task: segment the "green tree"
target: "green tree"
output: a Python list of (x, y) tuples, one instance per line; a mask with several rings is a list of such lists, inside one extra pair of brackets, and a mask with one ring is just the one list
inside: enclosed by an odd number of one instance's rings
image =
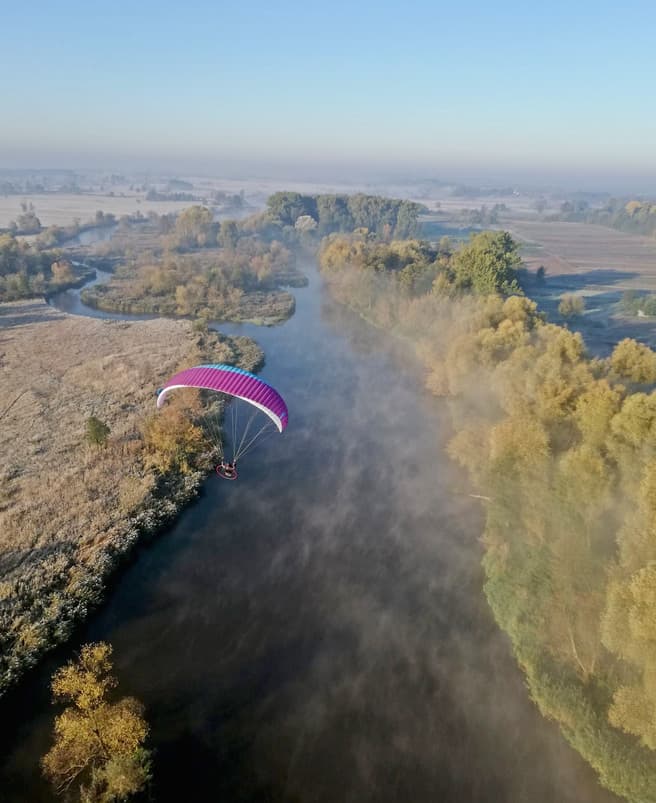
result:
[(473, 235), (468, 243), (454, 254), (453, 263), (457, 286), (463, 289), (469, 289), (478, 294), (502, 293), (507, 295), (521, 293), (517, 280), (517, 269), (521, 263), (517, 245), (508, 232), (501, 231), (497, 232), (483, 232)]
[(88, 443), (97, 446), (104, 446), (111, 431), (109, 426), (104, 422), (92, 415), (86, 420), (86, 434), (85, 436)]
[(284, 226), (293, 226), (298, 218), (303, 215), (309, 215), (316, 219), (317, 217), (317, 205), (315, 197), (301, 194), (296, 192), (277, 192), (270, 196), (267, 201), (268, 213), (270, 218)]
[(317, 198), (317, 209), (319, 229), (319, 234), (324, 235), (334, 232), (349, 232), (353, 230), (354, 224), (352, 216), (348, 208), (347, 200), (345, 196), (335, 195), (319, 195)]
[(150, 779), (150, 765), (149, 754), (144, 745), (148, 732), (148, 726), (143, 716), (143, 707), (136, 699), (127, 697), (112, 701), (111, 694), (118, 684), (112, 674), (111, 645), (101, 642), (84, 645), (77, 660), (57, 671), (52, 680), (53, 701), (67, 703), (67, 707), (55, 719), (55, 743), (42, 760), (43, 772), (59, 794), (72, 790), (73, 784), (79, 783), (80, 800), (90, 803), (106, 803), (122, 800), (144, 789)]

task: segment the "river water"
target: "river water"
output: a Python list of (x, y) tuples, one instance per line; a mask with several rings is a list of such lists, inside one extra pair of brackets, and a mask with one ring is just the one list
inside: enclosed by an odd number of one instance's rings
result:
[[(593, 774), (531, 703), (505, 637), (496, 629), (482, 594), (481, 511), (467, 495), (466, 479), (449, 464), (442, 450), (450, 431), (439, 404), (424, 392), (420, 372), (401, 347), (330, 301), (313, 266), (308, 266), (310, 286), (298, 290), (295, 316), (280, 327), (221, 326), (224, 331), (255, 336), (267, 354), (263, 377), (280, 389), (290, 408), (290, 425), (282, 436), (271, 438), (243, 462), (237, 483), (209, 477), (201, 496), (168, 531), (143, 548), (115, 582), (104, 603), (78, 635), (78, 642), (103, 639), (112, 642), (121, 691), (145, 702), (155, 752), (153, 801), (311, 802), (457, 802), (606, 803), (616, 799), (599, 788)], [(52, 801), (38, 771), (38, 758), (48, 749), (53, 715), (46, 688), (50, 672), (74, 653), (70, 644), (12, 693), (0, 711), (0, 801)], [(52, 302), (69, 311), (86, 312), (74, 290)]]

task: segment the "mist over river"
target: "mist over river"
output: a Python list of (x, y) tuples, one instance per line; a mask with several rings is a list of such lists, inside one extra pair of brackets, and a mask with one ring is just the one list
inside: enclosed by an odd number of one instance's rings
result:
[[(422, 375), (405, 347), (331, 302), (313, 265), (308, 265), (309, 287), (296, 290), (296, 314), (283, 326), (221, 325), (221, 331), (252, 335), (267, 353), (262, 376), (280, 391), (288, 403), (291, 423), (283, 435), (269, 438), (242, 462), (237, 483), (209, 477), (201, 498), (181, 515), (175, 525), (141, 550), (117, 578), (102, 605), (68, 648), (61, 650), (0, 705), (0, 802), (53, 801), (37, 765), (50, 743), (54, 708), (49, 704), (48, 677), (84, 641), (104, 639), (112, 643), (120, 691), (143, 700), (155, 750), (153, 801), (237, 801), (469, 803), (519, 801), (534, 803), (602, 803), (617, 799), (599, 787), (592, 772), (531, 703), (505, 636), (496, 628), (484, 598), (480, 546), (483, 512), (442, 450), (450, 434), (447, 413), (423, 388)], [(74, 290), (51, 301), (63, 309), (85, 313)]]

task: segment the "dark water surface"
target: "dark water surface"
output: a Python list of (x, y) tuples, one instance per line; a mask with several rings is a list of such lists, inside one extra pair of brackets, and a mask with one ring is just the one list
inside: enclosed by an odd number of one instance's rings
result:
[[(329, 301), (312, 269), (310, 287), (297, 290), (297, 313), (285, 326), (264, 329), (246, 325), (221, 328), (256, 336), (268, 356), (263, 376), (281, 391), (290, 408), (290, 425), (284, 435), (270, 439), (244, 461), (237, 483), (209, 478), (201, 499), (182, 514), (176, 525), (142, 550), (117, 580), (106, 602), (80, 634), (80, 641), (105, 639), (113, 643), (120, 689), (145, 702), (155, 754), (153, 801), (191, 801), (331, 803), (353, 801), (586, 803), (616, 800), (598, 787), (593, 774), (530, 702), (504, 636), (496, 629), (483, 597), (479, 542), (483, 516), (442, 451), (449, 429), (438, 404), (423, 393), (421, 376), (398, 345)], [(0, 708), (0, 801), (51, 801), (38, 772), (38, 757), (48, 748), (53, 711), (48, 704), (48, 673), (73, 653), (70, 646), (33, 676)]]

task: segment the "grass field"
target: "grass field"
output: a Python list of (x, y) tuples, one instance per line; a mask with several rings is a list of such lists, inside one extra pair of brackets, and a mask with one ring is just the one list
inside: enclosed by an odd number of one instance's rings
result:
[(618, 280), (625, 287), (638, 287), (656, 290), (656, 240), (613, 230), (605, 227), (582, 223), (540, 222), (536, 221), (526, 222), (510, 222), (506, 227), (525, 244), (524, 260), (533, 268), (543, 263), (551, 275), (565, 275), (580, 274), (603, 284), (604, 272)]
[(120, 217), (124, 215), (132, 215), (139, 211), (146, 215), (152, 210), (160, 214), (167, 214), (179, 211), (191, 205), (190, 202), (158, 201), (143, 201), (143, 194), (128, 194), (124, 197), (110, 196), (106, 194), (54, 194), (36, 194), (23, 197), (19, 196), (0, 196), (0, 228), (8, 226), (20, 213), (20, 203), (24, 200), (33, 204), (38, 218), (44, 227), (55, 225), (63, 226), (71, 224), (77, 219), (84, 223), (93, 218), (98, 210)]
[(559, 300), (563, 293), (573, 293), (585, 297), (586, 311), (584, 315), (569, 322), (570, 328), (581, 331), (593, 352), (606, 355), (623, 337), (632, 337), (656, 348), (656, 319), (628, 316), (620, 305), (623, 291), (632, 290), (647, 293), (656, 293), (656, 240), (620, 232), (601, 226), (579, 223), (513, 221), (505, 225), (522, 245), (522, 257), (528, 269), (534, 271), (542, 264), (547, 270), (547, 279), (543, 288), (529, 283), (527, 291), (549, 315), (550, 319), (560, 322), (557, 310)]

